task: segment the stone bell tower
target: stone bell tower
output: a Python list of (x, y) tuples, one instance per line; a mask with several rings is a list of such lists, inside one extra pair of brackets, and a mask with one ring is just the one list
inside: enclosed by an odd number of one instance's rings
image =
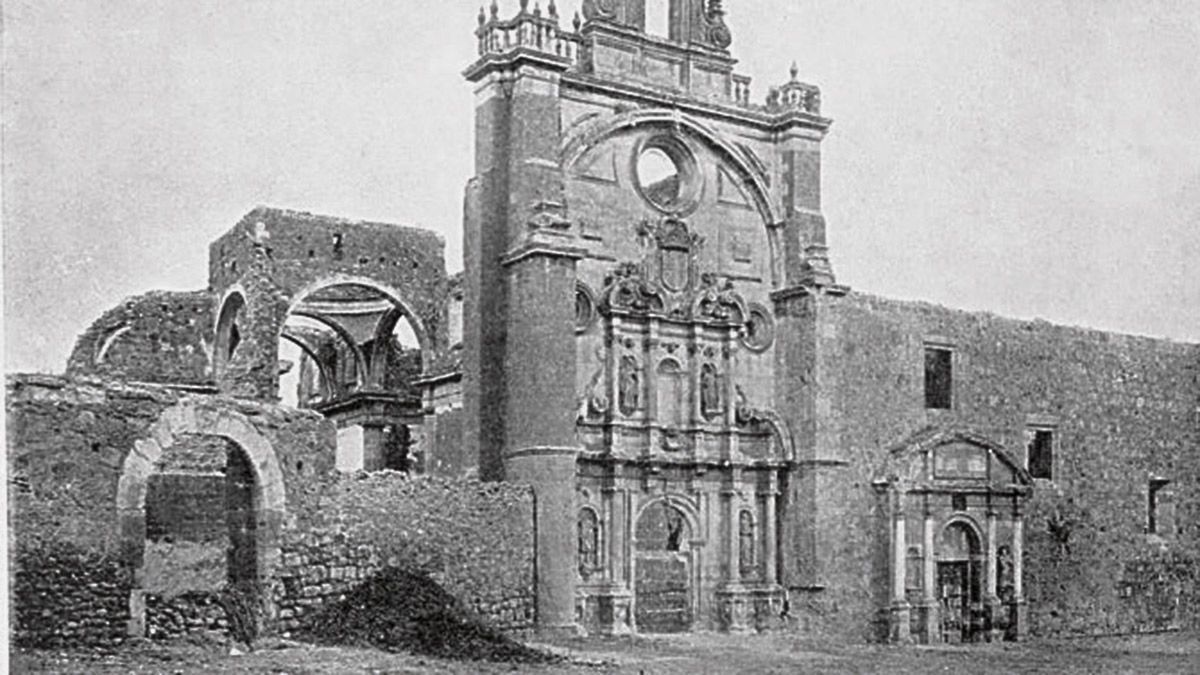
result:
[[(831, 459), (815, 456), (823, 430), (816, 420), (818, 398), (805, 378), (821, 364), (812, 323), (823, 293), (838, 292), (828, 260), (819, 197), (820, 142), (828, 128), (816, 88), (792, 78), (760, 104), (750, 101), (750, 78), (736, 73), (722, 0), (587, 0), (566, 29), (552, 0), (543, 7), (521, 0), (515, 17), (502, 18), (496, 1), (478, 15), (478, 58), (464, 73), (476, 94), (476, 173), (467, 186), (464, 220), (464, 450), (478, 455), (481, 478), (529, 483), (537, 494), (538, 626), (617, 632), (716, 628), (740, 631), (781, 606), (785, 585), (812, 585), (819, 573), (794, 561), (820, 548), (814, 498), (791, 493), (799, 485), (820, 488), (815, 473)], [(647, 10), (665, 11), (665, 36), (647, 33)]]

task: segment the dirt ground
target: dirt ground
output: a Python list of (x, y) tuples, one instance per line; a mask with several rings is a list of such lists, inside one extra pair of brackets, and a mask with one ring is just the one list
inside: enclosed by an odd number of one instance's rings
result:
[(160, 674), (251, 673), (302, 675), (353, 673), (380, 675), (447, 673), (453, 674), (544, 673), (656, 675), (762, 673), (901, 673), (1127, 673), (1139, 675), (1174, 673), (1200, 673), (1200, 634), (1190, 633), (940, 647), (821, 644), (808, 639), (782, 635), (733, 636), (718, 634), (643, 637), (619, 639), (585, 638), (535, 645), (570, 657), (571, 663), (539, 665), (449, 661), (406, 654), (391, 654), (373, 649), (316, 647), (285, 641), (270, 642), (247, 654), (230, 654), (230, 644), (215, 638), (186, 640), (165, 644), (143, 642), (124, 646), (111, 654), (49, 651), (18, 651), (11, 654), (10, 673)]

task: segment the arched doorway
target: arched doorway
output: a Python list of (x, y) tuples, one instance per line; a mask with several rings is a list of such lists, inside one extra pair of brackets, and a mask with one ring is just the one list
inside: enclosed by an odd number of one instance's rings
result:
[[(162, 596), (165, 586), (180, 579), (170, 567), (181, 561), (168, 558), (181, 553), (191, 559), (218, 550), (223, 563), (218, 575), (213, 584), (258, 588), (273, 576), (279, 556), (278, 536), (284, 521), (286, 503), (281, 469), (272, 446), (241, 413), (186, 400), (163, 412), (125, 459), (117, 491), (121, 544), (134, 584), (130, 591), (128, 635), (138, 637), (147, 635), (147, 596)], [(270, 617), (270, 593), (259, 599)], [(161, 571), (149, 567), (159, 563), (169, 566)], [(180, 495), (190, 495), (191, 500), (179, 500)], [(194, 586), (196, 577), (185, 577)], [(178, 547), (180, 540), (190, 545)]]
[(983, 557), (979, 535), (970, 523), (958, 519), (950, 523), (943, 529), (937, 552), (937, 595), (940, 605), (940, 630), (943, 643), (973, 642), (982, 631), (984, 610), (982, 593)]
[(635, 621), (638, 632), (658, 633), (685, 632), (691, 629), (693, 622), (693, 591), (691, 581), (693, 563), (691, 549), (691, 528), (684, 513), (664, 499), (648, 505), (637, 521), (635, 544), (636, 555), (635, 602)]

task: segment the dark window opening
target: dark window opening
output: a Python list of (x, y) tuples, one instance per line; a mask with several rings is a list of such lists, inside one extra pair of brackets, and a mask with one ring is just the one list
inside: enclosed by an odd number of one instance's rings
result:
[(1053, 431), (1040, 429), (1034, 430), (1027, 447), (1028, 469), (1031, 476), (1035, 478), (1048, 479), (1053, 479)]
[(952, 497), (952, 508), (956, 511), (965, 511), (967, 508), (967, 498), (965, 494), (954, 494)]
[(925, 351), (925, 408), (930, 409), (950, 409), (952, 405), (952, 352), (948, 349), (927, 347)]
[(237, 324), (233, 323), (230, 328), (229, 342), (226, 357), (227, 359), (231, 359), (241, 340), (240, 331)]
[(1154, 478), (1149, 481), (1148, 500), (1148, 518), (1147, 531), (1151, 534), (1158, 534), (1166, 536), (1172, 536), (1174, 527), (1173, 518), (1173, 506), (1170, 499), (1170, 492), (1167, 488), (1170, 483), (1168, 479)]

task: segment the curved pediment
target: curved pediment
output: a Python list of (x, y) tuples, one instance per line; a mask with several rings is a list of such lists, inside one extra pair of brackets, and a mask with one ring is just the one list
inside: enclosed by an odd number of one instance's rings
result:
[(1020, 463), (999, 443), (973, 430), (962, 428), (934, 428), (930, 427), (917, 432), (892, 448), (889, 454), (889, 464), (894, 475), (900, 476), (910, 483), (934, 486), (945, 484), (961, 485), (965, 483), (1003, 487), (1032, 485), (1032, 479)]

